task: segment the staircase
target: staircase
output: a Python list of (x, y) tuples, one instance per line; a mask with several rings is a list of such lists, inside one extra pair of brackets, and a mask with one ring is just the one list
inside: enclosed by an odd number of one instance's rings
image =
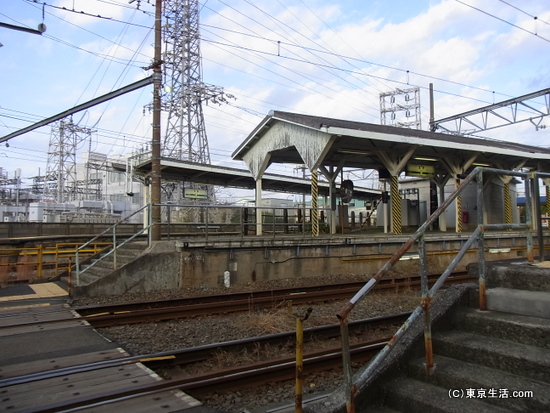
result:
[[(115, 257), (114, 253), (107, 255), (108, 251), (103, 252), (98, 256), (94, 257), (84, 264), (83, 263), (78, 282), (79, 286), (84, 286), (89, 285), (100, 279), (101, 279), (134, 260), (149, 246), (146, 241), (132, 241), (116, 249), (116, 267), (115, 269), (114, 261)], [(77, 281), (73, 279), (73, 284)]]
[(453, 314), (453, 327), (444, 331), (434, 330), (433, 339), (435, 370), (431, 376), (426, 375), (424, 357), (411, 359), (406, 364), (406, 374), (381, 384), (383, 406), (367, 408), (359, 411), (384, 412), (550, 412), (550, 290), (548, 286), (550, 278), (550, 268), (542, 271), (536, 270), (531, 275), (517, 274), (507, 270), (490, 276), (487, 281), (487, 311), (481, 311), (473, 307), (461, 306)]

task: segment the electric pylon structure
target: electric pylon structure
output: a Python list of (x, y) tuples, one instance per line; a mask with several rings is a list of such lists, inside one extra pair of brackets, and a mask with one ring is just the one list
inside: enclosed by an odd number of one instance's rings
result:
[(89, 139), (92, 132), (89, 128), (81, 127), (73, 123), (72, 120), (62, 120), (53, 124), (50, 138), (48, 154), (47, 168), (43, 186), (45, 198), (60, 203), (76, 200), (77, 194), (81, 192), (79, 186), (76, 174), (76, 153), (77, 145), (84, 140)]
[(200, 47), (199, 16), (198, 0), (164, 0), (163, 5), (164, 16), (163, 31), (164, 50), (163, 55), (164, 69), (162, 107), (167, 113), (167, 123), (165, 135), (162, 147), (162, 156), (176, 159), (208, 164), (210, 163), (210, 154), (205, 127), (202, 104), (208, 102), (219, 104), (227, 102), (232, 96), (224, 93), (221, 87), (205, 84), (202, 79), (202, 71)]
[(381, 124), (386, 125), (411, 128), (416, 129), (421, 129), (420, 94), (420, 89), (416, 87), (407, 89), (397, 89), (394, 91), (384, 93), (380, 93), (380, 102)]

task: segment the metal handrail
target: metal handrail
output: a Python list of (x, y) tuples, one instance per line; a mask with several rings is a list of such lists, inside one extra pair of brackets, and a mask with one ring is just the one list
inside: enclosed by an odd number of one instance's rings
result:
[[(116, 269), (116, 251), (121, 247), (148, 230), (148, 245), (151, 245), (150, 232), (149, 230), (152, 225), (152, 221), (150, 218), (152, 207), (151, 209), (151, 204), (147, 204), (128, 216), (120, 220), (87, 242), (76, 249), (75, 260), (75, 272), (76, 286), (79, 286), (80, 282), (80, 275), (91, 268), (99, 262), (114, 253), (114, 269)], [(79, 251), (85, 248), (90, 244), (109, 233), (111, 230), (113, 234), (112, 248), (105, 254), (82, 270), (80, 268)], [(149, 215), (148, 224), (121, 243), (117, 245), (116, 232), (116, 228), (121, 224), (127, 221), (134, 216), (145, 210), (147, 210)]]
[[(367, 380), (380, 366), (391, 350), (413, 323), (417, 319), (424, 313), (424, 335), (426, 359), (426, 370), (429, 375), (433, 370), (433, 358), (431, 332), (430, 304), (432, 299), (458, 264), (465, 254), (477, 240), (479, 259), (479, 296), (480, 310), (486, 310), (485, 281), (484, 234), (486, 230), (526, 229), (528, 261), (533, 261), (533, 238), (532, 231), (533, 225), (531, 201), (531, 186), (538, 188), (538, 177), (549, 178), (550, 174), (538, 173), (529, 173), (481, 167), (476, 167), (462, 182), (456, 189), (420, 227), (409, 239), (337, 314), (340, 324), (342, 348), (344, 383), (347, 413), (355, 412), (354, 399), (359, 385)], [(358, 374), (354, 383), (351, 371), (351, 360), (348, 329), (348, 317), (357, 302), (367, 295), (378, 281), (386, 275), (393, 266), (411, 247), (418, 240), (419, 246), (422, 298), (421, 302), (405, 322), (397, 331), (393, 337), (363, 371)], [(427, 257), (425, 245), (425, 232), (445, 210), (472, 181), (477, 182), (477, 198), (478, 226), (462, 247), (456, 256), (432, 287), (428, 290), (427, 269)], [(521, 177), (526, 180), (525, 186), (526, 196), (526, 224), (484, 224), (483, 173), (492, 173), (502, 175)], [(539, 219), (538, 228), (541, 224)]]
[[(163, 225), (168, 224), (168, 228), (167, 235), (169, 240), (171, 236), (171, 225), (170, 212), (168, 212), (168, 218), (167, 222), (153, 223), (151, 215), (152, 204), (148, 204), (139, 209), (127, 217), (114, 224), (87, 242), (76, 249), (75, 260), (75, 284), (80, 286), (80, 276), (101, 261), (113, 254), (113, 269), (117, 269), (117, 250), (148, 230), (154, 225)], [(269, 228), (272, 232), (274, 238), (277, 230), (282, 228), (283, 233), (286, 229), (299, 224), (305, 237), (306, 229), (305, 216), (304, 222), (298, 223), (293, 223), (277, 222), (278, 217), (276, 211), (288, 209), (284, 207), (258, 207), (226, 205), (199, 205), (190, 207), (205, 209), (204, 221), (193, 223), (204, 225), (204, 235), (208, 241), (212, 227), (219, 225), (215, 222), (211, 221), (210, 210), (215, 209), (241, 209), (239, 223), (241, 230), (241, 236), (244, 236), (244, 225), (254, 226), (258, 223), (245, 223), (243, 220), (243, 210), (248, 209), (268, 211), (272, 213), (273, 222), (262, 222), (261, 225), (265, 228)], [(112, 233), (111, 249), (96, 260), (92, 262), (83, 269), (79, 255), (79, 251), (85, 248), (96, 240), (107, 235)], [(117, 230), (118, 226), (145, 210), (147, 208), (149, 217), (148, 221), (148, 225), (132, 235), (119, 244), (117, 244)], [(179, 207), (189, 208), (189, 205), (179, 204), (164, 203), (155, 205), (168, 208)], [(151, 232), (149, 230), (148, 245), (152, 245), (150, 237)], [(316, 209), (318, 214), (322, 211), (327, 209), (321, 208)]]

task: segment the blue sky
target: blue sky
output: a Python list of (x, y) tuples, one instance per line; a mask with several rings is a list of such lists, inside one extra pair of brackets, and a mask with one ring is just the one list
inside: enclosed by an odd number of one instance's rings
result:
[[(380, 124), (379, 94), (401, 88), (420, 86), (423, 128), (427, 130), (429, 113), (427, 89), (430, 82), (434, 84), (436, 119), (549, 87), (550, 69), (550, 3), (546, 0), (416, 0), (356, 1), (300, 0), (200, 0), (201, 43), (204, 82), (221, 87), (237, 98), (228, 105), (205, 107), (205, 119), (212, 161), (224, 165), (230, 164), (230, 155), (270, 110), (283, 110)], [(0, 137), (4, 135), (149, 75), (143, 68), (151, 62), (153, 37), (153, 8), (143, 0), (139, 11), (125, 0), (52, 0), (44, 4), (25, 0), (0, 1), (0, 22), (35, 28), (42, 22), (48, 27), (43, 37), (0, 27)], [(73, 116), (75, 122), (95, 130), (91, 140), (80, 143), (79, 153), (90, 149), (116, 156), (147, 146), (151, 139), (150, 114), (143, 108), (151, 102), (151, 88), (146, 88)], [(51, 129), (47, 126), (9, 141), (10, 147), (0, 146), (0, 166), (11, 175), (16, 168), (21, 168), (23, 178), (45, 173)], [(550, 128), (537, 131), (527, 122), (516, 126), (497, 129), (484, 133), (487, 137), (549, 147)], [(292, 167), (279, 166), (275, 172), (294, 173)], [(76, 13), (50, 6), (64, 7)]]

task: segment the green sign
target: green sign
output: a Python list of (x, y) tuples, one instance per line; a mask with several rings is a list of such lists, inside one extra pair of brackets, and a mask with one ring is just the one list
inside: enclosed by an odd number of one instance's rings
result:
[(431, 165), (411, 164), (407, 164), (406, 174), (410, 176), (423, 177), (428, 178), (435, 177), (435, 166)]
[(187, 187), (184, 191), (184, 198), (203, 199), (207, 199), (207, 191), (202, 189), (187, 189)]

